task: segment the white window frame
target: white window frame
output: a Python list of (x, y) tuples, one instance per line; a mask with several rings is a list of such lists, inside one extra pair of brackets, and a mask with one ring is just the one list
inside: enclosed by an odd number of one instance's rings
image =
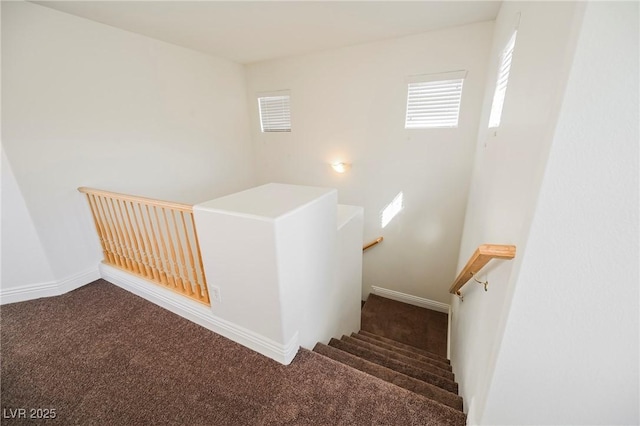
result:
[[(262, 133), (287, 133), (291, 132), (291, 96), (290, 91), (263, 92), (256, 94), (258, 107), (258, 116), (260, 123), (260, 128)], [(274, 104), (270, 116), (265, 114), (264, 106), (268, 106), (263, 99), (270, 99), (275, 103), (281, 101), (285, 104), (279, 106)], [(280, 110), (276, 109), (279, 107), (283, 108)]]
[(497, 72), (496, 85), (493, 98), (488, 125), (489, 129), (496, 129), (500, 126), (509, 80), (511, 68), (513, 61), (513, 57), (517, 35), (517, 26), (511, 34), (510, 38), (502, 52), (500, 59), (500, 63)]
[[(418, 129), (449, 128), (457, 128), (459, 123), (463, 88), (465, 79), (467, 75), (467, 71), (462, 70), (443, 73), (419, 75), (408, 77), (407, 82), (407, 100), (405, 116), (405, 129), (411, 130)], [(446, 92), (444, 97), (438, 96), (439, 92)], [(453, 88), (454, 92), (450, 92)]]

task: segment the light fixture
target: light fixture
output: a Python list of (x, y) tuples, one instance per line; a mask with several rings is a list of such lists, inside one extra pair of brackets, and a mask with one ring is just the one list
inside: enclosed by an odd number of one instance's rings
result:
[(332, 168), (338, 173), (343, 173), (347, 171), (351, 166), (351, 164), (350, 163), (340, 162), (336, 162), (331, 164)]

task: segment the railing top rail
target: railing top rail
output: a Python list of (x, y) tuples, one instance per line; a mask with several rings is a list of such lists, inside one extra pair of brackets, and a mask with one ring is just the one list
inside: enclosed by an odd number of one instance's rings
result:
[(146, 204), (154, 206), (163, 207), (181, 211), (189, 212), (193, 212), (193, 206), (188, 204), (160, 200), (144, 197), (131, 195), (108, 191), (85, 187), (79, 187), (78, 191), (82, 193), (114, 198), (120, 199), (122, 200)]
[(510, 245), (483, 244), (478, 247), (468, 261), (448, 291), (452, 294), (458, 294), (459, 290), (492, 259), (511, 259), (515, 257), (516, 251), (516, 246)]

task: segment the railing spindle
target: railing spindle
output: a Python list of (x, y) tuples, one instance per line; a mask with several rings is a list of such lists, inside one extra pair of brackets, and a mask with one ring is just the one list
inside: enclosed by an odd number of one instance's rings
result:
[(119, 240), (108, 205), (107, 199), (103, 197), (99, 197), (101, 209), (106, 220), (105, 221), (108, 227), (109, 234), (113, 242), (113, 247), (115, 252), (118, 259), (118, 264), (126, 269), (128, 266), (126, 260), (126, 258), (123, 253), (122, 246)]
[[(191, 242), (189, 238), (189, 234), (184, 216), (186, 212), (180, 212), (181, 221), (182, 221), (183, 228), (186, 244), (189, 260), (189, 264), (191, 268), (191, 273), (193, 278), (193, 282), (197, 283), (197, 276), (195, 262), (192, 249)], [(199, 286), (197, 286), (195, 294), (200, 298), (202, 298), (202, 295)]]
[(123, 254), (125, 258), (127, 266), (130, 270), (137, 273), (138, 271), (134, 267), (134, 263), (132, 258), (130, 246), (126, 240), (119, 218), (115, 205), (119, 200), (111, 198), (109, 200), (110, 210), (112, 210), (114, 223), (121, 242)]
[[(143, 274), (143, 268), (139, 256), (139, 252), (137, 243), (133, 229), (131, 229), (127, 226), (127, 222), (131, 224), (128, 211), (125, 202), (120, 200), (116, 200), (118, 207), (119, 212), (119, 216), (121, 219), (125, 235), (126, 240), (128, 245), (133, 264), (135, 268), (137, 273)], [(125, 208), (125, 213), (123, 215), (122, 207), (123, 203)], [(125, 215), (127, 216), (128, 221), (125, 221)]]
[[(191, 211), (189, 215), (193, 231), (195, 246), (198, 262), (199, 267), (198, 271), (200, 274), (202, 279), (200, 287), (200, 291), (202, 295), (205, 299), (207, 303), (210, 303), (208, 290), (207, 289), (207, 282), (206, 277), (204, 272), (204, 268), (201, 254), (200, 250), (198, 237), (193, 213)], [(198, 282), (197, 278), (195, 282)]]
[(160, 237), (160, 241), (163, 251), (162, 262), (164, 266), (163, 270), (167, 278), (168, 283), (175, 288), (177, 287), (172, 273), (171, 272), (171, 266), (168, 253), (165, 242), (162, 230), (160, 227), (161, 223), (158, 216), (157, 207), (153, 205), (154, 214), (156, 221), (156, 226), (159, 232)]
[(96, 209), (92, 200), (92, 194), (86, 194), (87, 199), (90, 206), (90, 208), (98, 234), (101, 246), (103, 250), (103, 254), (105, 258), (109, 258), (112, 262), (113, 260), (112, 256), (108, 248), (104, 230), (100, 220), (99, 220), (97, 216)]
[(188, 271), (186, 263), (185, 258), (183, 247), (178, 226), (175, 215), (175, 211), (173, 209), (170, 214), (174, 226), (175, 234), (177, 242), (178, 252), (180, 258), (181, 264), (181, 268), (179, 274), (183, 286), (187, 292), (191, 295), (194, 293), (192, 287), (189, 283), (188, 276)]
[(168, 221), (165, 209), (163, 207), (162, 211), (164, 220), (165, 228), (167, 235), (168, 244), (170, 249), (172, 262), (172, 270), (176, 286), (180, 286), (184, 291), (184, 285), (180, 277), (178, 263), (174, 243)]
[[(146, 212), (146, 216), (149, 222), (151, 233), (151, 237), (145, 222), (145, 215), (142, 209), (142, 203), (138, 203), (138, 207), (145, 236), (149, 250), (149, 257), (153, 272), (155, 281), (167, 285), (166, 276), (161, 275), (162, 269), (160, 261), (158, 244), (154, 234), (153, 233), (153, 228), (149, 211), (149, 205), (145, 204)], [(153, 246), (151, 243), (151, 238), (153, 242)]]
[[(144, 236), (139, 224), (138, 221), (134, 203), (133, 202), (125, 203), (125, 208), (128, 212), (127, 214), (131, 227), (135, 230), (134, 234), (139, 241), (139, 247), (136, 243), (136, 250), (138, 250), (141, 262), (144, 268), (144, 275), (147, 277), (153, 277), (149, 260), (147, 255), (147, 251), (144, 239)], [(129, 213), (129, 209), (133, 216), (133, 224), (132, 222)]]
[(145, 268), (145, 275), (152, 279), (155, 277), (152, 259), (150, 255), (151, 248), (149, 243), (148, 245), (148, 237), (146, 241), (145, 240), (146, 229), (140, 226), (138, 219), (138, 214), (135, 207), (139, 203), (130, 202), (131, 211), (133, 215), (133, 219), (140, 241), (140, 254), (143, 264)]

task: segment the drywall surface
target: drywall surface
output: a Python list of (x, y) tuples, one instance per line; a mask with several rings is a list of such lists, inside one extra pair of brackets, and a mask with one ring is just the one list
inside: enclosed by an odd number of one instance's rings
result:
[[(370, 241), (383, 234), (384, 242), (365, 254), (363, 264), (363, 298), (373, 285), (448, 303), (447, 288), (455, 272), (484, 87), (493, 23), (487, 22), (374, 43), (254, 64), (247, 66), (248, 95), (256, 161), (256, 171), (259, 182), (277, 182), (338, 188), (339, 203), (364, 206), (364, 241)], [(404, 130), (408, 76), (468, 70), (464, 84), (459, 128)], [(260, 93), (289, 89), (291, 96), (292, 133), (261, 133), (256, 98)], [(383, 229), (381, 225), (381, 212), (400, 192), (404, 196), (404, 209)], [(337, 161), (352, 163), (351, 170), (339, 175), (328, 165)]]
[(340, 230), (337, 225), (337, 191), (333, 189), (271, 183), (194, 206), (195, 221), (200, 234), (216, 236), (201, 242), (201, 251), (210, 291), (217, 290), (218, 299), (212, 297), (211, 313), (226, 321), (286, 347), (294, 343), (311, 350), (318, 341), (327, 341), (333, 336), (357, 331), (359, 327), (360, 292), (362, 209), (348, 205), (352, 212)]
[[(451, 350), (452, 364), (460, 385), (460, 394), (464, 397), (470, 425), (480, 420), (491, 378), (516, 276), (524, 251), (533, 209), (537, 198), (571, 63), (581, 16), (582, 4), (574, 2), (503, 2), (496, 23), (482, 115), (478, 132), (477, 149), (458, 264), (458, 272), (481, 243), (517, 245), (517, 256), (513, 261), (493, 260), (481, 273), (479, 279), (489, 281), (488, 292), (472, 282), (463, 287), (464, 303), (452, 295), (452, 331)], [(501, 54), (519, 21), (518, 31), (501, 123), (496, 130), (488, 130), (489, 116)]]
[(30, 216), (16, 182), (10, 165), (7, 160), (3, 149), (1, 155), (1, 192), (2, 200), (1, 243), (3, 248), (0, 283), (2, 289), (14, 288), (35, 283), (44, 283), (54, 281), (54, 276), (35, 229)]
[(504, 424), (569, 425), (630, 425), (639, 423), (639, 271), (639, 126), (639, 8), (636, 2), (588, 2), (579, 40), (525, 253), (516, 285), (509, 317), (483, 417), (480, 423), (490, 425)]
[(330, 303), (325, 320), (328, 324), (324, 326), (329, 330), (337, 331), (332, 337), (347, 335), (360, 330), (361, 318), (362, 260), (363, 260), (362, 241), (364, 211), (362, 207), (346, 205), (338, 205), (337, 226), (337, 242), (336, 277), (331, 288), (327, 290)]
[(54, 274), (59, 279), (96, 266), (100, 259), (99, 247), (86, 201), (76, 190), (80, 185), (182, 202), (195, 203), (246, 188), (253, 184), (252, 158), (243, 67), (236, 64), (26, 2), (2, 2), (2, 141), (17, 183)]

